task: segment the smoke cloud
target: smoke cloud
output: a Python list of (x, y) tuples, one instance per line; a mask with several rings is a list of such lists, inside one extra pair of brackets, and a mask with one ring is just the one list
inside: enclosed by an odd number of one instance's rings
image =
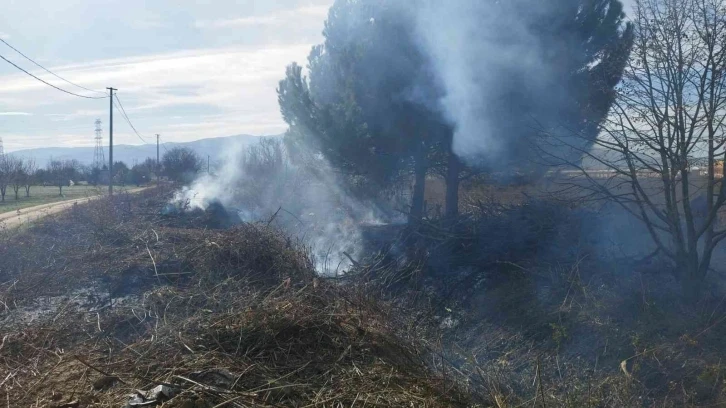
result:
[[(454, 152), (464, 159), (481, 158), (490, 161), (507, 152), (503, 138), (506, 125), (502, 123), (501, 109), (506, 103), (507, 93), (513, 80), (537, 98), (543, 81), (541, 69), (544, 65), (539, 54), (538, 41), (526, 26), (525, 14), (519, 13), (516, 2), (503, 2), (455, 0), (449, 2), (429, 1), (417, 11), (417, 26), (423, 48), (427, 51), (445, 89), (446, 94), (440, 101), (441, 108), (447, 117), (455, 126), (453, 146)], [(526, 74), (539, 70), (537, 77)]]
[[(489, 1), (475, 0), (454, 0), (448, 1), (422, 0), (421, 6), (409, 9), (415, 20), (421, 47), (427, 55), (443, 88), (444, 96), (438, 100), (439, 109), (454, 127), (453, 152), (472, 165), (541, 167), (542, 157), (548, 155), (578, 162), (582, 150), (590, 150), (602, 111), (601, 106), (590, 106), (592, 95), (599, 97), (598, 104), (607, 103), (607, 84), (588, 85), (590, 75), (598, 70), (600, 62), (609, 55), (595, 52), (607, 40), (599, 39), (592, 22), (609, 13), (609, 9), (583, 10), (588, 6), (577, 0), (532, 1), (528, 0)], [(540, 143), (544, 133), (556, 134), (560, 143)], [(595, 19), (590, 13), (601, 13)]]
[(259, 145), (239, 147), (230, 150), (217, 170), (211, 175), (202, 175), (189, 186), (177, 192), (173, 200), (176, 205), (182, 205), (197, 209), (206, 209), (213, 203), (220, 203), (228, 211), (235, 211), (243, 222), (262, 222), (283, 230), (287, 235), (297, 239), (309, 249), (319, 273), (329, 275), (343, 273), (352, 266), (351, 258), (357, 261), (362, 255), (361, 226), (381, 224), (384, 217), (379, 209), (372, 203), (364, 203), (352, 197), (343, 187), (338, 177), (322, 159), (317, 158), (313, 167), (292, 162), (281, 139), (265, 139)]

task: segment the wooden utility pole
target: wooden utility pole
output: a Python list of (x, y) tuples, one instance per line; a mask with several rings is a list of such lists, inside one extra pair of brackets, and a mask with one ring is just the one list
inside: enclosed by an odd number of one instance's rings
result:
[(160, 157), (159, 153), (160, 153), (159, 149), (160, 139), (160, 135), (156, 133), (157, 149), (157, 156), (156, 167), (157, 183), (157, 187), (160, 186)]
[(109, 133), (109, 196), (113, 195), (113, 92), (117, 90), (116, 88), (108, 87), (109, 92), (110, 108)]

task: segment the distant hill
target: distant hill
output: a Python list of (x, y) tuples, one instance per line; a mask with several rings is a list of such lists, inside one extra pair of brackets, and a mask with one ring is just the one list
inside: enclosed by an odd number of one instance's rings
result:
[[(163, 144), (160, 151), (162, 157), (166, 149), (177, 147), (187, 147), (192, 149), (206, 160), (208, 154), (213, 162), (222, 158), (227, 151), (234, 146), (256, 143), (265, 136), (241, 135), (203, 139), (191, 142), (181, 143), (168, 142)], [(15, 151), (10, 154), (25, 158), (33, 158), (39, 166), (44, 167), (51, 159), (64, 160), (76, 160), (83, 164), (89, 165), (93, 163), (94, 147), (61, 148), (57, 147), (48, 147)], [(156, 158), (156, 144), (147, 144), (145, 145), (114, 145), (114, 161), (122, 161), (129, 165), (133, 165), (135, 159), (140, 162), (149, 157)], [(108, 160), (108, 146), (104, 146), (105, 159)]]

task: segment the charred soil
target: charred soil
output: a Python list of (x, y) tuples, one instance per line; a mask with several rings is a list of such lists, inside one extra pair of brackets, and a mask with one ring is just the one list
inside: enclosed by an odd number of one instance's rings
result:
[(219, 229), (215, 214), (200, 212), (182, 215), (160, 215), (172, 192), (148, 191), (135, 197), (122, 195), (79, 206), (66, 213), (45, 220), (22, 232), (8, 233), (0, 243), (3, 256), (0, 292), (2, 311), (0, 330), (0, 399), (13, 407), (80, 407), (163, 406), (173, 407), (270, 406), (473, 406), (473, 401), (455, 382), (429, 364), (432, 353), (414, 332), (405, 332), (406, 324), (389, 303), (377, 301), (356, 286), (344, 287), (317, 278), (303, 247), (263, 224), (241, 224), (228, 229)]

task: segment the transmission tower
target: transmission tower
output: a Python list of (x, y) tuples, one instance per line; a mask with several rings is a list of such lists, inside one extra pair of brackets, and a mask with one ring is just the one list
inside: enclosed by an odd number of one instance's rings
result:
[(104, 151), (102, 145), (102, 135), (101, 120), (97, 119), (95, 122), (95, 144), (93, 164), (94, 168), (102, 169), (105, 164), (105, 158)]

